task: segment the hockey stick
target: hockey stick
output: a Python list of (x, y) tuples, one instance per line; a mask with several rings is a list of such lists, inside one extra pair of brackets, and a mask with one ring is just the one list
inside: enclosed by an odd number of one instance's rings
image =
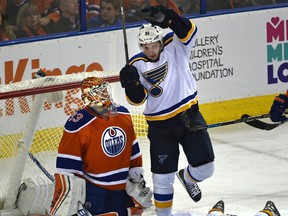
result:
[(122, 27), (123, 32), (124, 44), (125, 55), (126, 65), (129, 61), (128, 48), (127, 36), (126, 29), (126, 21), (125, 17), (124, 8), (123, 0), (120, 0), (121, 13)]
[(125, 56), (126, 64), (129, 62), (128, 45), (127, 39), (126, 26), (126, 22), (124, 8), (123, 0), (120, 0), (121, 13), (122, 29), (123, 31), (124, 45)]
[(28, 154), (31, 159), (41, 170), (52, 182), (54, 182), (54, 178), (41, 164), (33, 154), (28, 150), (24, 144), (24, 143), (21, 139), (18, 144), (18, 146), (22, 148), (23, 150), (27, 151)]
[[(246, 114), (245, 114), (239, 119), (222, 122), (206, 125), (202, 125), (190, 128), (190, 131), (195, 131), (200, 130), (213, 128), (223, 126), (230, 125), (238, 123), (246, 123), (246, 124), (250, 123), (254, 121), (258, 121), (259, 119), (266, 118), (270, 117), (270, 114), (265, 114), (254, 116), (250, 116)], [(284, 122), (280, 124), (280, 125), (284, 123)], [(260, 129), (262, 129), (261, 127)], [(246, 115), (248, 116), (245, 116)]]
[[(250, 122), (244, 122), (247, 124), (253, 127), (264, 130), (271, 130), (287, 122), (288, 122), (288, 119), (285, 120), (285, 121), (274, 123), (267, 123), (259, 120), (255, 120)], [(243, 114), (241, 118), (247, 118), (251, 117), (251, 116), (247, 114)], [(267, 116), (270, 117), (270, 116), (271, 115)], [(287, 114), (286, 112), (285, 114)]]

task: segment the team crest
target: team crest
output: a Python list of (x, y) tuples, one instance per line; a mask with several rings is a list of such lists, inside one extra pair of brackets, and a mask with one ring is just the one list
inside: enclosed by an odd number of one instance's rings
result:
[(163, 92), (163, 89), (159, 86), (164, 80), (167, 74), (168, 70), (168, 64), (166, 61), (164, 64), (156, 68), (146, 72), (143, 74), (148, 83), (152, 86), (149, 90), (151, 96), (155, 97), (159, 97)]
[(163, 161), (169, 156), (167, 155), (158, 155), (159, 159), (159, 163), (161, 164), (165, 162)]
[(125, 148), (127, 142), (127, 138), (125, 133), (121, 128), (117, 127), (108, 127), (103, 133), (101, 143), (102, 148), (105, 154), (110, 157), (115, 157), (119, 155)]

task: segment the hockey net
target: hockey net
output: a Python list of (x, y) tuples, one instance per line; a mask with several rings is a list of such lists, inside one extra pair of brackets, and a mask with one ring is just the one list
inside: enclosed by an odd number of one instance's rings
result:
[[(121, 86), (117, 72), (100, 72), (95, 71), (59, 76), (38, 78), (0, 86), (0, 123), (1, 127), (0, 136), (0, 215), (5, 215), (9, 210), (17, 208), (16, 202), (19, 188), (24, 179), (32, 177), (41, 176), (49, 181), (47, 176), (29, 156), (29, 152), (33, 155), (46, 170), (53, 176), (55, 171), (56, 159), (58, 145), (62, 135), (63, 127), (69, 116), (79, 109), (83, 107), (80, 95), (80, 85), (82, 80), (89, 76), (97, 76), (102, 77), (111, 84), (113, 98), (116, 103), (126, 106), (132, 115), (134, 127), (142, 150), (145, 173), (146, 180), (151, 181), (150, 172), (149, 149), (149, 144), (147, 138), (147, 127), (146, 122), (142, 114), (143, 110), (143, 106), (136, 107), (128, 104), (125, 98), (124, 91)], [(49, 94), (57, 92), (63, 93), (63, 100), (56, 102), (48, 102)], [(8, 215), (13, 215), (12, 210)]]

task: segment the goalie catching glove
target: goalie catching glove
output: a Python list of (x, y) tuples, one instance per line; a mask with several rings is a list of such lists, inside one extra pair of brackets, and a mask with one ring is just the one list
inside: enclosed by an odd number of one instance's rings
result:
[(126, 190), (127, 194), (131, 197), (136, 204), (143, 208), (149, 208), (152, 204), (152, 197), (153, 193), (151, 189), (148, 187), (146, 187), (146, 183), (143, 176), (144, 174), (144, 169), (141, 167), (134, 167), (129, 170), (129, 178), (126, 184)]
[(166, 8), (160, 5), (156, 6), (154, 6), (146, 7), (141, 10), (142, 13), (144, 13), (144, 18), (151, 23), (151, 24), (156, 25), (162, 28), (168, 28), (178, 15), (176, 13), (173, 9)]

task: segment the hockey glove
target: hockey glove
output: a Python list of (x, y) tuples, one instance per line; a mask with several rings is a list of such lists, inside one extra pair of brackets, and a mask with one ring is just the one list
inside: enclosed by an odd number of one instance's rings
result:
[(178, 16), (174, 10), (166, 8), (160, 5), (156, 6), (154, 6), (146, 7), (141, 10), (142, 13), (144, 13), (144, 18), (151, 23), (151, 24), (156, 25), (162, 28), (166, 28), (169, 27), (172, 22), (175, 18), (176, 15), (176, 17)]
[(139, 75), (136, 67), (128, 65), (124, 65), (126, 66), (122, 68), (120, 72), (120, 78), (121, 86), (124, 88), (129, 85), (133, 85), (137, 86), (139, 83)]
[(286, 95), (282, 94), (280, 94), (277, 96), (276, 96), (272, 105), (269, 114), (270, 114), (270, 118), (273, 122), (277, 122), (284, 121), (288, 118), (284, 115), (285, 110), (288, 108), (288, 91), (287, 89)]
[(143, 208), (149, 208), (152, 204), (152, 196), (153, 194), (152, 190), (148, 187), (146, 187), (146, 183), (143, 176), (145, 170), (141, 167), (134, 167), (129, 170), (129, 178), (126, 184), (126, 191), (128, 195), (132, 198), (135, 203), (136, 204)]

